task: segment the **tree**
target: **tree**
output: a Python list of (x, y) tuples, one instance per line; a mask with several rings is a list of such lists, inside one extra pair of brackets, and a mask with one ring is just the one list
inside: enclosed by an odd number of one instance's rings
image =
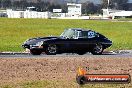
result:
[(22, 10), (26, 9), (27, 5), (28, 7), (27, 2), (26, 0), (25, 0), (20, 1), (21, 4), (20, 5), (21, 9), (24, 9)]
[(20, 1), (16, 1), (12, 2), (12, 9), (16, 9), (19, 8), (20, 4), (21, 4)]
[(1, 8), (5, 8), (3, 9), (8, 8), (11, 6), (11, 1), (9, 0), (1, 0), (0, 2)]
[(87, 15), (88, 14), (94, 14), (100, 12), (100, 5), (95, 5), (91, 2), (87, 1), (87, 2), (82, 4), (82, 13)]
[[(117, 5), (117, 9), (122, 9), (125, 10), (126, 9), (126, 5), (127, 5), (128, 0), (112, 0), (112, 2), (111, 3)], [(113, 2), (113, 3), (112, 3)]]
[(103, 4), (102, 2), (102, 7), (105, 8), (109, 7), (108, 6), (108, 0), (102, 0)]
[(68, 7), (66, 3), (65, 4), (61, 4), (61, 8), (63, 13), (67, 13), (68, 11)]
[(102, 0), (103, 4), (102, 2), (102, 7), (105, 8), (110, 7), (108, 8), (115, 9), (126, 10), (127, 8), (126, 9), (127, 5), (126, 7), (128, 0), (109, 0), (109, 6), (108, 4), (108, 0)]

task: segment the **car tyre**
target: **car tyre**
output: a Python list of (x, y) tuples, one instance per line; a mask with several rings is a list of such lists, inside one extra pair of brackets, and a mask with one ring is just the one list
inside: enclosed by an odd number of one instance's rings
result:
[(91, 52), (93, 55), (101, 55), (104, 49), (103, 50), (103, 45), (101, 44), (96, 44), (93, 48)]
[(30, 53), (33, 55), (40, 55), (42, 52), (43, 51), (32, 49), (31, 48)]
[(45, 53), (48, 55), (56, 55), (57, 51), (57, 46), (55, 44), (51, 44), (47, 46)]

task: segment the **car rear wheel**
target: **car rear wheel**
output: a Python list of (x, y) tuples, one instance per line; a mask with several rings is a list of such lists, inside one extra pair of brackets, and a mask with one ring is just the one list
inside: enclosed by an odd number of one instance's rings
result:
[(91, 52), (93, 55), (101, 55), (103, 51), (103, 45), (101, 44), (96, 44)]
[(43, 52), (39, 50), (32, 49), (31, 51), (30, 49), (30, 53), (33, 55), (39, 55)]
[(57, 46), (55, 44), (51, 44), (47, 46), (45, 53), (48, 55), (56, 55), (57, 51)]

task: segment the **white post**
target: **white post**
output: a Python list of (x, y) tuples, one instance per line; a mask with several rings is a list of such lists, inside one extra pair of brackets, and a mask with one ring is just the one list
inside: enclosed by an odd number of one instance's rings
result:
[(109, 0), (108, 1), (107, 12), (108, 16), (109, 14), (109, 9), (108, 11), (109, 7)]
[(108, 1), (108, 7), (109, 5), (109, 0)]

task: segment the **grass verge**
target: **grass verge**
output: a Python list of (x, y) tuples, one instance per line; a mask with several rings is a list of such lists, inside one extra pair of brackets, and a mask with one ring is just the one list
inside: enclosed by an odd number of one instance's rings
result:
[(94, 84), (90, 84), (80, 85), (75, 82), (77, 81), (73, 81), (59, 80), (53, 80), (51, 81), (30, 81), (21, 83), (9, 84), (4, 85), (0, 85), (0, 88), (131, 88), (132, 86), (132, 84), (96, 84), (98, 83)]
[(113, 43), (112, 47), (108, 48), (111, 50), (128, 49), (132, 49), (132, 41), (131, 37), (132, 31), (132, 22), (114, 22), (110, 21), (92, 20), (69, 20), (51, 19), (16, 19), (0, 18), (0, 51), (24, 51), (24, 49), (22, 49), (21, 44), (27, 39), (35, 37), (49, 36), (50, 35), (58, 36), (62, 33), (65, 28), (84, 28), (88, 29), (89, 28), (101, 33), (113, 41)]

